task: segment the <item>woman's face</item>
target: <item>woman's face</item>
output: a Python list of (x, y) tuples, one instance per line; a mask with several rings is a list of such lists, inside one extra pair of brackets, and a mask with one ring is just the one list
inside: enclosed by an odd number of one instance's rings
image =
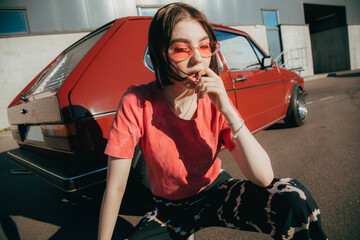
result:
[[(177, 70), (177, 74), (186, 79), (185, 81), (179, 82), (172, 80), (175, 84), (180, 83), (184, 86), (188, 88), (195, 88), (195, 82), (201, 78), (202, 76), (206, 74), (206, 69), (210, 66), (211, 57), (201, 57), (198, 47), (207, 46), (207, 43), (209, 43), (209, 37), (202, 27), (197, 21), (190, 19), (186, 19), (177, 23), (172, 34), (170, 45), (170, 49), (176, 49), (173, 51), (181, 50), (181, 52), (183, 47), (190, 47), (190, 49), (193, 49), (192, 54), (188, 58), (179, 60), (173, 59), (170, 54), (171, 63), (175, 66)], [(190, 76), (190, 78), (186, 77)]]

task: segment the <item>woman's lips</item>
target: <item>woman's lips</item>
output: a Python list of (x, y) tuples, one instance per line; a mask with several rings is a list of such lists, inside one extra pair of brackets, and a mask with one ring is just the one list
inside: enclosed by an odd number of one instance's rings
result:
[(191, 89), (195, 88), (197, 83), (200, 81), (203, 76), (206, 76), (206, 72), (205, 72), (201, 70), (195, 70), (193, 71), (186, 74), (187, 73), (183, 73), (187, 75), (188, 76), (183, 78), (183, 83), (186, 87)]
[(188, 79), (194, 83), (196, 83), (201, 79), (202, 75), (200, 72), (201, 71), (195, 71), (197, 72), (193, 72), (192, 74), (189, 74)]

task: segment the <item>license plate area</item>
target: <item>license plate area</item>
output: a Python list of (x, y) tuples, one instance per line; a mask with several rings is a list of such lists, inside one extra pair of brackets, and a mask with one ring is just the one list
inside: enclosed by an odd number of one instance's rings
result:
[(25, 127), (24, 138), (24, 142), (42, 143), (44, 143), (44, 138), (42, 133), (41, 128), (40, 126), (27, 126)]

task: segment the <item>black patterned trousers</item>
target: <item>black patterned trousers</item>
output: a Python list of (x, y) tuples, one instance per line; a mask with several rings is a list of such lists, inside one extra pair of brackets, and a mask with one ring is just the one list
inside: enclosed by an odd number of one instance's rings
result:
[(212, 185), (200, 193), (188, 199), (173, 201), (155, 197), (156, 208), (153, 212), (148, 212), (135, 228), (129, 239), (155, 239), (186, 239), (192, 234), (199, 230), (207, 227), (216, 226), (249, 231), (255, 231), (268, 234), (275, 239), (313, 239), (318, 240), (327, 239), (321, 225), (320, 211), (308, 190), (300, 183), (293, 179), (274, 179), (271, 185), (265, 188), (260, 187), (248, 181), (229, 178), (224, 180), (224, 172)]

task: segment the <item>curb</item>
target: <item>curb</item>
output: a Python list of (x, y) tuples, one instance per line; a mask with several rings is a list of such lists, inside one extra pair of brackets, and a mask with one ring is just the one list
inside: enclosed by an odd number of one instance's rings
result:
[(354, 70), (349, 70), (333, 72), (317, 74), (315, 75), (305, 76), (303, 77), (304, 81), (309, 81), (313, 80), (326, 78), (329, 77), (335, 77), (340, 75), (340, 76), (345, 74), (346, 75), (353, 74), (355, 75), (360, 74), (360, 69), (352, 69)]
[(327, 74), (320, 74), (307, 76), (303, 77), (304, 81), (308, 81), (320, 79), (328, 77), (329, 74), (325, 73)]

